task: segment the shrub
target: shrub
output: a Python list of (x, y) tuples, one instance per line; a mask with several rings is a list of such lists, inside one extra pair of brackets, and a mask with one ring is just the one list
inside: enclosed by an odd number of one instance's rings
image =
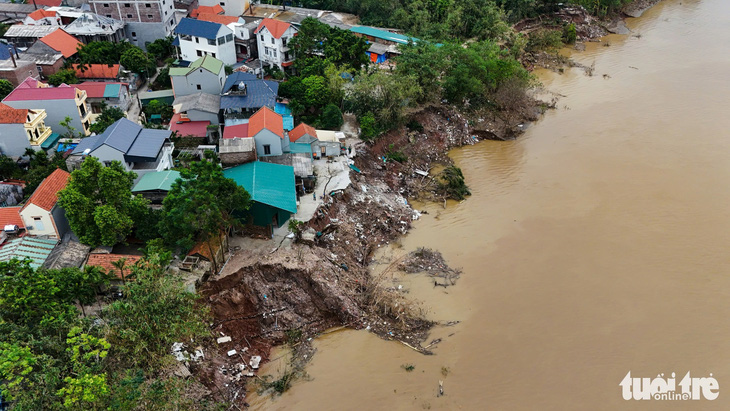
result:
[(577, 36), (575, 24), (571, 23), (569, 24), (564, 26), (563, 28), (562, 37), (562, 41), (566, 44), (572, 44), (576, 42)]
[(323, 111), (319, 119), (320, 126), (325, 129), (340, 129), (343, 123), (342, 113), (338, 106), (334, 104), (330, 103), (324, 107)]
[(370, 141), (377, 137), (380, 133), (379, 129), (376, 123), (375, 118), (372, 112), (368, 112), (359, 119), (360, 120), (361, 138), (366, 141)]
[(562, 46), (562, 32), (555, 30), (540, 29), (529, 34), (527, 43), (526, 50), (530, 52), (543, 51), (552, 51), (556, 50)]

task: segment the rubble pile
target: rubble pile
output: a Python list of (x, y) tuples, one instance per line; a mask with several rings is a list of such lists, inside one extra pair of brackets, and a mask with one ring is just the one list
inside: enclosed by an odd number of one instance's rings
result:
[(454, 285), (461, 273), (461, 269), (454, 269), (448, 266), (440, 252), (427, 248), (420, 248), (408, 254), (404, 261), (399, 264), (398, 268), (407, 273), (425, 273), (432, 277), (445, 279), (445, 283), (435, 283), (436, 285), (447, 286)]

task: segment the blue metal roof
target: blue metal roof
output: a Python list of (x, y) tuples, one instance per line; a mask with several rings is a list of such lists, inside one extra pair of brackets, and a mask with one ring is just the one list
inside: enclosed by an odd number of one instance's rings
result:
[(125, 155), (125, 159), (131, 162), (138, 161), (151, 161), (155, 160), (165, 141), (172, 133), (168, 130), (162, 130), (146, 129), (139, 125), (125, 118), (122, 118), (111, 125), (100, 135), (83, 138), (71, 154), (83, 154), (88, 149), (90, 154), (103, 145), (117, 149)]
[(13, 46), (8, 44), (2, 43), (0, 43), (0, 60), (6, 60), (11, 58), (11, 53), (15, 54), (15, 50)]
[(216, 39), (222, 24), (187, 18), (183, 18), (176, 27), (174, 31), (177, 34), (189, 35), (209, 39)]
[(350, 31), (372, 37), (401, 44), (408, 44), (410, 40), (414, 43), (420, 41), (418, 38), (405, 36), (400, 34), (394, 33), (384, 30), (372, 27), (364, 26), (355, 26), (351, 28), (350, 27)]
[(237, 184), (248, 191), (254, 201), (296, 214), (296, 196), (294, 168), (290, 166), (256, 161), (224, 170), (225, 177), (233, 179)]
[[(278, 94), (279, 83), (275, 81), (257, 79), (255, 75), (248, 73), (236, 72), (227, 77), (221, 98), (221, 109), (242, 108), (246, 108), (275, 107), (276, 101)], [(237, 85), (243, 82), (246, 86), (246, 96), (236, 95), (226, 95), (234, 85)]]

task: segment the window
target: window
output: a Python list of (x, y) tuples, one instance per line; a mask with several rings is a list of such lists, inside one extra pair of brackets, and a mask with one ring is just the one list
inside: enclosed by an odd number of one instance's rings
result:
[(208, 39), (208, 45), (216, 45), (216, 40), (214, 39)]
[(195, 37), (195, 42), (198, 43), (199, 43), (199, 38), (197, 37)]
[(216, 58), (216, 53), (211, 53), (212, 57), (215, 58)]
[(226, 42), (229, 42), (233, 40), (233, 34), (228, 34), (226, 37)]
[(109, 7), (109, 4), (107, 3), (103, 3), (103, 7)]
[(198, 85), (196, 86), (197, 90), (201, 90), (202, 88), (200, 84), (196, 84)]
[(39, 230), (42, 231), (45, 229), (42, 221), (42, 217), (32, 217), (34, 221), (34, 226), (35, 230)]
[(197, 55), (197, 56), (201, 57), (202, 56), (202, 52), (199, 50), (196, 51)]
[(165, 17), (168, 13), (167, 11), (164, 11), (164, 12)]
[(220, 45), (224, 44), (225, 42), (225, 37), (221, 37), (217, 39), (217, 44)]
[(274, 50), (272, 50), (272, 54), (275, 59), (277, 56), (277, 52), (274, 48)]
[(148, 14), (147, 17), (148, 19), (152, 19), (155, 17), (151, 14)]
[(220, 2), (220, 4), (223, 8), (225, 6), (225, 2)]
[(262, 33), (260, 36), (260, 40), (263, 42), (264, 41), (264, 37)]
[(147, 8), (151, 8), (151, 4), (150, 3), (146, 3), (145, 6)]
[(124, 7), (131, 7), (131, 4), (130, 3), (126, 3), (125, 2)]
[(128, 17), (126, 18), (133, 18), (133, 16), (134, 15), (130, 14), (125, 15)]
[(264, 155), (270, 155), (271, 153), (271, 146), (267, 144), (268, 145), (263, 145), (264, 153)]
[(110, 14), (106, 14), (106, 17), (111, 18), (112, 18), (112, 15)]
[(132, 37), (136, 37), (136, 32), (133, 32), (131, 33)]
[(285, 47), (286, 47), (287, 42), (287, 38), (286, 37), (282, 37), (282, 46)]
[(272, 36), (270, 40), (271, 40), (271, 44), (275, 44), (275, 40), (273, 36)]

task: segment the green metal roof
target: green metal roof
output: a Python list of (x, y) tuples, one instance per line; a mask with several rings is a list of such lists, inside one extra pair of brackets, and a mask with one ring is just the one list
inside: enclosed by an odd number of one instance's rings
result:
[(107, 84), (105, 87), (103, 95), (104, 98), (119, 98), (120, 90), (121, 86), (118, 82), (113, 84)]
[(180, 172), (172, 170), (166, 170), (168, 171), (153, 172), (145, 173), (132, 190), (133, 193), (147, 191), (155, 190), (170, 191), (173, 182), (180, 178)]
[(416, 42), (420, 41), (418, 38), (405, 36), (400, 34), (394, 33), (384, 30), (366, 26), (355, 26), (351, 28), (350, 27), (350, 31), (361, 34), (401, 44), (407, 44), (411, 41)]
[(24, 260), (26, 257), (31, 260), (31, 267), (36, 268), (41, 267), (57, 244), (58, 240), (48, 240), (25, 236), (26, 237), (16, 238), (9, 241), (0, 248), (0, 261), (6, 262), (12, 259)]
[(290, 142), (290, 152), (293, 153), (307, 153), (311, 155), (312, 154), (312, 150), (311, 143), (307, 144), (308, 143), (298, 143)]
[(219, 74), (224, 65), (222, 61), (215, 58), (211, 56), (206, 55), (198, 59), (193, 62), (187, 67), (174, 67), (169, 69), (169, 76), (185, 76), (196, 69), (201, 67), (215, 74)]
[(58, 141), (60, 139), (61, 135), (57, 133), (53, 133), (48, 137), (47, 137), (45, 141), (41, 144), (41, 148), (45, 150), (49, 149), (55, 146), (55, 145)]
[(248, 191), (254, 201), (287, 211), (293, 213), (297, 213), (294, 168), (289, 166), (257, 161), (224, 170), (224, 175), (234, 181)]

